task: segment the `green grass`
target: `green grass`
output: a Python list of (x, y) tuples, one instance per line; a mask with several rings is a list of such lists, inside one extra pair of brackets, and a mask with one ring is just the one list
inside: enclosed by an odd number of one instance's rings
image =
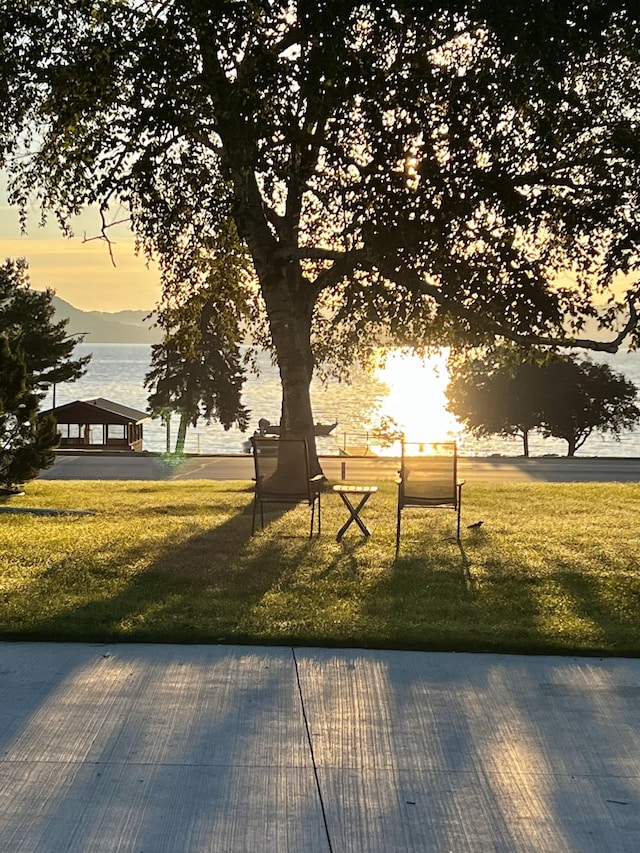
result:
[[(0, 500), (6, 505), (91, 510), (95, 515), (38, 516), (4, 514), (0, 516), (0, 639), (97, 641), (230, 642), (543, 653), (640, 655), (640, 539), (637, 531), (640, 484), (466, 485), (461, 549), (454, 540), (455, 514), (449, 511), (404, 511), (402, 548), (394, 562), (395, 488), (389, 484), (370, 500), (364, 515), (374, 535), (366, 542), (353, 526), (340, 545), (334, 535), (346, 517), (344, 507), (332, 493), (323, 496), (323, 536), (319, 539), (306, 539), (310, 511), (305, 507), (269, 511), (265, 531), (250, 537), (252, 491), (249, 484), (194, 481), (164, 483), (34, 481), (24, 497)], [(482, 519), (486, 522), (477, 534), (466, 529), (466, 524)]]

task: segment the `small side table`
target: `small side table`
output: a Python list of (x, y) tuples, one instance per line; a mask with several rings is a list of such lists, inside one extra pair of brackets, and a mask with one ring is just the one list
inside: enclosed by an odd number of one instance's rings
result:
[[(340, 542), (348, 529), (353, 522), (356, 523), (365, 537), (370, 537), (370, 532), (360, 517), (360, 513), (371, 496), (378, 491), (378, 487), (371, 485), (357, 485), (339, 484), (333, 486), (333, 491), (338, 494), (349, 511), (350, 515), (349, 519), (339, 530), (336, 537), (336, 541)], [(360, 496), (359, 504), (355, 505), (351, 500), (351, 496)]]

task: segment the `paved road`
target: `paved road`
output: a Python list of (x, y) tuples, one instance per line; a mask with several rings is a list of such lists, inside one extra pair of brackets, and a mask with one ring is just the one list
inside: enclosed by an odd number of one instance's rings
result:
[[(60, 452), (53, 467), (41, 473), (41, 479), (111, 480), (115, 479), (134, 480), (208, 479), (219, 480), (250, 480), (254, 473), (251, 456), (190, 456), (177, 464), (166, 462), (164, 456), (155, 454), (113, 454)], [(471, 458), (461, 457), (460, 462), (460, 476), (470, 482), (490, 481), (499, 482), (633, 482), (640, 481), (640, 459), (636, 458)], [(396, 459), (323, 457), (321, 461), (326, 476), (333, 480), (344, 479), (357, 482), (394, 480), (398, 465)]]

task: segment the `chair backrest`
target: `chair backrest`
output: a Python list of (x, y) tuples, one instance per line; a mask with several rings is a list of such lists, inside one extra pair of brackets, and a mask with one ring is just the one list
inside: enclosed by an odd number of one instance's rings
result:
[(454, 442), (408, 443), (402, 442), (402, 450), (399, 490), (399, 499), (401, 506), (428, 506), (449, 505), (455, 507), (458, 499), (457, 480), (457, 448)]
[(311, 499), (311, 486), (308, 448), (306, 439), (275, 439), (252, 436), (251, 441), (253, 452), (257, 494), (264, 499), (280, 497), (284, 500), (296, 500)]

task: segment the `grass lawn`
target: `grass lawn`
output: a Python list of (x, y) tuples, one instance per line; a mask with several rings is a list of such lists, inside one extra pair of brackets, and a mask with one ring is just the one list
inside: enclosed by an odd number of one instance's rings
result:
[[(91, 510), (93, 515), (0, 514), (0, 639), (106, 641), (271, 643), (532, 653), (640, 655), (640, 538), (637, 531), (640, 484), (467, 484), (464, 497), (462, 549), (456, 544), (454, 512), (407, 510), (403, 516), (403, 538), (399, 559), (394, 562), (395, 486), (385, 484), (366, 506), (365, 518), (374, 535), (366, 541), (353, 525), (340, 545), (334, 535), (347, 516), (336, 495), (323, 495), (323, 536), (313, 540), (306, 538), (310, 511), (305, 507), (270, 509), (264, 532), (250, 537), (252, 489), (246, 482), (179, 481), (166, 483), (34, 481), (23, 498), (0, 499), (0, 505)], [(483, 518), (485, 524), (478, 532), (468, 531), (466, 525)]]

